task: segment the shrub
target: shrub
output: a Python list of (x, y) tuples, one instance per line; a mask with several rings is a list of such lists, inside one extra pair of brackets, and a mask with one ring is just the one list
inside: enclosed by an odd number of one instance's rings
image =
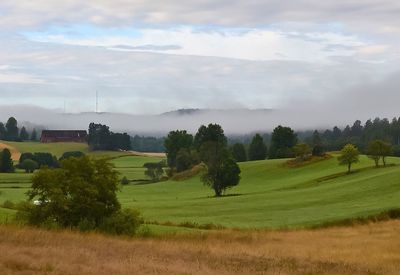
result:
[(130, 182), (125, 175), (121, 180), (122, 181), (120, 181), (122, 185), (128, 185)]
[(164, 172), (163, 168), (164, 162), (158, 162), (154, 163), (146, 163), (142, 166), (145, 168), (146, 168), (145, 173), (145, 175), (155, 182), (159, 181)]
[(2, 207), (4, 208), (11, 209), (15, 209), (16, 206), (15, 203), (9, 200), (7, 200), (3, 202)]
[(60, 157), (59, 161), (61, 161), (68, 158), (73, 157), (77, 158), (85, 156), (85, 154), (83, 152), (79, 151), (70, 151), (63, 153), (64, 154)]
[(25, 170), (26, 173), (33, 173), (34, 171), (35, 170), (39, 168), (39, 166), (37, 162), (31, 159), (25, 159), (19, 166), (20, 168)]
[(124, 235), (133, 236), (143, 222), (143, 218), (141, 216), (139, 211), (131, 209), (124, 209), (117, 212), (107, 218), (106, 217), (98, 229), (103, 232), (115, 235)]

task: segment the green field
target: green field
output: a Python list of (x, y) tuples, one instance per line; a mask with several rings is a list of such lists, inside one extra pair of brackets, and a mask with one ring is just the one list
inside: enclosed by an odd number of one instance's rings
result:
[(51, 143), (29, 142), (16, 142), (0, 141), (3, 143), (9, 145), (18, 149), (22, 153), (29, 152), (33, 153), (38, 152), (47, 152), (51, 153), (59, 158), (64, 152), (71, 151), (80, 151), (93, 156), (103, 157), (107, 157), (111, 158), (126, 155), (128, 154), (124, 152), (120, 152), (100, 151), (90, 152), (87, 144), (83, 143), (72, 143), (74, 142), (66, 143)]
[[(139, 184), (132, 183), (122, 187), (118, 195), (123, 207), (132, 207), (140, 209), (147, 221), (180, 223), (193, 222), (200, 224), (214, 224), (237, 228), (276, 228), (309, 226), (349, 218), (375, 214), (387, 209), (400, 207), (400, 158), (389, 158), (387, 162), (396, 165), (384, 168), (374, 168), (371, 160), (362, 155), (360, 163), (354, 165), (355, 172), (349, 175), (341, 174), (347, 168), (338, 165), (337, 160), (333, 158), (296, 168), (285, 166), (286, 160), (269, 160), (241, 163), (242, 179), (238, 186), (228, 191), (227, 196), (220, 198), (213, 197), (213, 191), (203, 185), (198, 176), (184, 181), (170, 181), (157, 183)], [(17, 174), (0, 174), (0, 203), (9, 200), (16, 202), (24, 199), (25, 193), (29, 188), (30, 176), (19, 170)], [(112, 160), (120, 174), (131, 180), (145, 179), (143, 166), (145, 162), (162, 160), (158, 158), (131, 156), (123, 156)], [(0, 219), (13, 213), (7, 210), (0, 209)]]

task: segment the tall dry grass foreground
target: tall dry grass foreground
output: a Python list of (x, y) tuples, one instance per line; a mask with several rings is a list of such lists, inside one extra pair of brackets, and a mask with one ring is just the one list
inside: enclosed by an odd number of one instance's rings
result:
[(280, 232), (245, 232), (223, 231), (209, 233), (203, 236), (138, 239), (128, 239), (108, 237), (96, 234), (82, 234), (70, 232), (53, 232), (35, 229), (6, 226), (0, 226), (0, 274), (7, 274), (258, 274), (372, 274), (400, 274), (400, 221), (385, 222), (361, 226)]

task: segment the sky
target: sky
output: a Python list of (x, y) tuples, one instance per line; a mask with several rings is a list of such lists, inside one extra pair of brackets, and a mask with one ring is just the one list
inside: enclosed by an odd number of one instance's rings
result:
[(151, 115), (184, 108), (229, 109), (264, 109), (287, 110), (308, 119), (325, 117), (328, 123), (380, 116), (399, 116), (398, 105), (400, 98), (400, 2), (395, 0), (349, 0), (345, 1), (295, 0), (291, 1), (275, 0), (189, 0), (185, 1), (111, 0), (86, 1), (76, 0), (53, 1), (47, 0), (0, 0), (0, 106), (15, 106), (15, 111), (31, 106), (71, 113), (95, 111), (95, 94), (99, 93), (99, 111)]

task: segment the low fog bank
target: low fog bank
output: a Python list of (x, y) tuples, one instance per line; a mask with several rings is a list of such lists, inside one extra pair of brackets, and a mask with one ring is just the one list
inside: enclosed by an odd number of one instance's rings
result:
[(112, 113), (91, 113), (65, 114), (60, 110), (51, 110), (33, 106), (0, 106), (0, 120), (4, 122), (11, 116), (16, 117), (20, 125), (28, 126), (39, 125), (49, 129), (87, 129), (90, 122), (94, 122), (109, 125), (112, 131), (127, 132), (131, 134), (162, 136), (174, 129), (185, 129), (194, 134), (201, 124), (216, 123), (221, 124), (228, 135), (245, 134), (255, 132), (269, 132), (278, 125), (290, 126), (296, 130), (307, 130), (331, 128), (334, 126), (343, 127), (348, 124), (352, 124), (357, 118), (364, 122), (368, 119), (377, 117), (386, 118), (398, 117), (400, 113), (392, 110), (376, 112), (373, 108), (361, 108), (361, 104), (350, 108), (344, 104), (319, 107), (317, 103), (312, 107), (304, 103), (297, 102), (296, 107), (274, 110), (263, 109), (255, 110), (241, 109), (219, 110), (192, 110), (188, 112), (177, 111), (156, 115), (139, 115)]

